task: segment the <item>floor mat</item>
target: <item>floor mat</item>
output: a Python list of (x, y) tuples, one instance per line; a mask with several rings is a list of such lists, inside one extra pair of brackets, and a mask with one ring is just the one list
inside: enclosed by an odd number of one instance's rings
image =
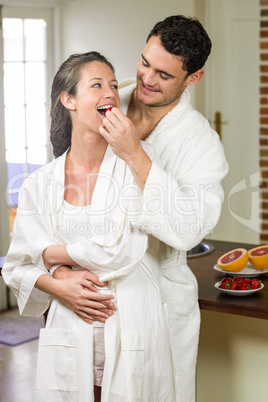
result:
[(10, 346), (14, 346), (30, 341), (39, 337), (40, 329), (44, 327), (44, 316), (36, 317), (20, 316), (16, 308), (11, 310), (0, 314), (0, 343)]

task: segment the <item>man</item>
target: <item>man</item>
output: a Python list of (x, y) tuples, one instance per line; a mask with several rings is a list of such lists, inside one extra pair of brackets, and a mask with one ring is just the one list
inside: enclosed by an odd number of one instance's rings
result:
[[(123, 82), (120, 90), (121, 110), (114, 108), (106, 114), (100, 133), (106, 138), (115, 154), (127, 162), (142, 193), (142, 206), (140, 214), (132, 220), (134, 225), (162, 240), (161, 252), (164, 301), (167, 305), (169, 317), (173, 359), (176, 374), (177, 398), (182, 402), (193, 402), (195, 398), (195, 371), (200, 321), (197, 284), (194, 276), (186, 263), (186, 252), (200, 242), (215, 226), (219, 218), (223, 199), (223, 192), (221, 182), (228, 170), (222, 146), (217, 135), (211, 128), (205, 118), (191, 107), (189, 94), (187, 87), (198, 83), (204, 74), (202, 68), (210, 53), (211, 45), (210, 39), (200, 23), (196, 20), (182, 16), (171, 16), (155, 25), (148, 37), (146, 45), (139, 62), (137, 72), (137, 81), (131, 80)], [(94, 319), (105, 321), (114, 307), (111, 300), (101, 303), (106, 296), (97, 294), (91, 281), (98, 285), (98, 278), (87, 272), (83, 271), (78, 274), (88, 281), (90, 290), (80, 295), (76, 293), (72, 300), (61, 299), (82, 318), (90, 323)], [(150, 143), (160, 159), (159, 163), (152, 162), (140, 145), (140, 140), (145, 140)], [(56, 278), (72, 277), (73, 272), (66, 274), (64, 267), (59, 267), (54, 274)]]

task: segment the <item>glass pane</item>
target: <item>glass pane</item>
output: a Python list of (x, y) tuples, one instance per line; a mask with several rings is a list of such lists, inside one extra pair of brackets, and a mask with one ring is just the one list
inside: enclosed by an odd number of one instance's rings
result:
[(45, 103), (45, 64), (40, 62), (29, 62), (25, 64), (25, 76), (26, 98), (26, 105), (31, 103), (36, 104), (36, 102)]
[(27, 143), (27, 147), (31, 147), (46, 146), (46, 109), (44, 105), (38, 106), (26, 106), (26, 121)]
[(28, 164), (28, 170), (29, 174), (33, 173), (35, 171), (44, 165), (42, 164)]
[(6, 158), (8, 166), (8, 195), (10, 205), (16, 205), (18, 189), (27, 175), (47, 162), (47, 123), (48, 119), (46, 105), (47, 100), (46, 83), (46, 44), (47, 26), (45, 21), (41, 19), (23, 19), (5, 18), (3, 22), (4, 52), (4, 91)]
[(13, 147), (12, 149), (8, 149), (6, 152), (6, 161), (9, 163), (26, 163), (26, 150), (23, 148), (18, 148)]
[(7, 200), (9, 207), (17, 207), (18, 205), (18, 198), (19, 190), (16, 192), (8, 193), (8, 198)]
[(23, 63), (19, 62), (17, 63), (4, 63), (4, 105), (23, 105), (25, 101), (24, 98), (24, 70)]
[(18, 204), (18, 191), (27, 175), (26, 173), (25, 175), (25, 163), (7, 163), (7, 185), (8, 201), (8, 205), (11, 206), (17, 206)]
[(25, 164), (23, 163), (7, 163), (7, 189), (8, 191), (12, 189), (14, 190), (22, 185), (23, 179), (25, 179), (26, 175), (25, 174)]
[(25, 135), (25, 110), (23, 106), (19, 107), (20, 106), (13, 106), (15, 107), (10, 106), (5, 108), (5, 136), (6, 148), (9, 152), (15, 146), (19, 148), (22, 148), (26, 146)]
[(28, 148), (27, 153), (27, 161), (29, 164), (42, 165), (46, 163), (47, 159), (47, 151), (45, 145), (44, 147), (32, 148)]
[(3, 34), (4, 56), (4, 61), (23, 61), (23, 20), (19, 19), (3, 18)]
[(24, 22), (25, 47), (25, 57), (26, 61), (42, 61), (46, 60), (46, 45), (45, 41), (46, 37), (46, 24), (44, 20), (40, 20), (26, 19)]

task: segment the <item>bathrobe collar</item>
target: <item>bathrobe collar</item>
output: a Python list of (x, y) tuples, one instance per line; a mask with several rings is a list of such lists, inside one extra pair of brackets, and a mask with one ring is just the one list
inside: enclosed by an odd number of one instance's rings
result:
[[(102, 195), (107, 189), (109, 185), (109, 180), (106, 180), (111, 178), (116, 160), (116, 155), (112, 151), (109, 145), (108, 145), (103, 158), (94, 191), (92, 199), (91, 208), (92, 212), (98, 213), (105, 208), (105, 197), (102, 197)], [(69, 148), (59, 157), (53, 161), (53, 167), (51, 179), (48, 175), (48, 180), (53, 180), (55, 186), (57, 186), (56, 197), (56, 212), (60, 208), (63, 202), (64, 196), (65, 172), (65, 165), (67, 153), (69, 152)]]

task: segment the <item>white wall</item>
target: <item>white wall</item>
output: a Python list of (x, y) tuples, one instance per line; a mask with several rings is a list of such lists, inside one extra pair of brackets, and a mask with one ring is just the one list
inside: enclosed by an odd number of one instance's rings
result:
[(113, 63), (116, 70), (117, 79), (120, 81), (136, 74), (136, 68), (140, 55), (144, 48), (147, 36), (155, 23), (171, 15), (178, 14), (183, 14), (187, 16), (194, 16), (194, 0), (138, 0), (134, 1), (128, 0), (103, 0), (99, 2), (95, 0), (75, 0), (64, 3), (61, 15), (63, 44), (62, 51), (62, 56), (64, 60), (71, 54), (77, 52), (84, 52), (94, 50), (101, 52)]
[(225, 123), (222, 126), (222, 141), (229, 166), (229, 172), (223, 183), (225, 199), (220, 220), (212, 235), (213, 239), (236, 241), (258, 244), (260, 231), (260, 195), (259, 188), (260, 178), (259, 155), (260, 128), (259, 117), (259, 82), (260, 78), (259, 67), (260, 19), (259, 0), (207, 0), (207, 29), (213, 41), (212, 54), (207, 64), (210, 69), (209, 80), (209, 87), (206, 93), (206, 98), (210, 109), (209, 118), (214, 122), (216, 112), (220, 112)]

